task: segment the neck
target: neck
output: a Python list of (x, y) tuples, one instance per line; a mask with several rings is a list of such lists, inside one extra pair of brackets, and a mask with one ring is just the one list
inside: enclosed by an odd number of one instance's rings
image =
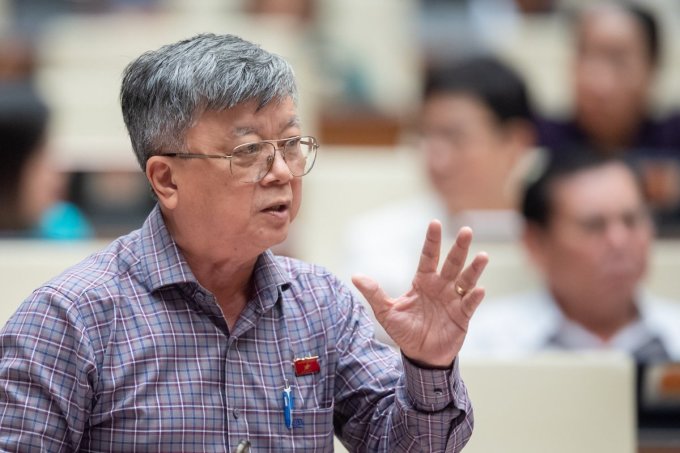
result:
[(250, 297), (252, 288), (252, 277), (257, 257), (246, 261), (239, 262), (228, 260), (217, 262), (208, 262), (203, 258), (193, 256), (189, 253), (183, 252), (191, 270), (199, 283), (214, 295), (221, 309), (230, 330), (232, 329)]
[(462, 213), (473, 211), (489, 212), (498, 211), (514, 211), (516, 207), (515, 201), (504, 195), (500, 195), (496, 197), (487, 197), (487, 199), (480, 199), (465, 203), (455, 202), (448, 202), (446, 207), (449, 215), (454, 216), (459, 215)]
[(594, 137), (594, 143), (597, 148), (598, 149), (607, 154), (613, 154), (618, 153), (630, 147), (632, 143), (632, 138), (627, 136), (607, 136), (603, 135), (598, 137)]
[[(228, 326), (231, 331), (239, 317), (251, 295), (252, 276), (258, 256), (253, 250), (244, 250), (237, 247), (231, 249), (227, 246), (216, 247), (193, 243), (192, 239), (181, 234), (172, 217), (164, 213), (166, 226), (181, 251), (197, 281), (214, 296), (224, 316)], [(220, 250), (230, 250), (226, 258)]]
[[(557, 303), (565, 317), (579, 324), (592, 333), (600, 338), (604, 341), (609, 341), (622, 329), (639, 318), (639, 313), (632, 299), (625, 304), (618, 304), (623, 308), (616, 310), (597, 310), (598, 306), (598, 300), (588, 304), (584, 304), (580, 301), (574, 305), (567, 302), (562, 298), (554, 297)], [(614, 304), (606, 306), (610, 307)]]
[(615, 153), (620, 152), (633, 145), (633, 143), (638, 132), (638, 124), (643, 118), (630, 119), (629, 124), (604, 129), (602, 128), (592, 128), (580, 121), (581, 125), (592, 137), (592, 144), (596, 146), (601, 151), (607, 153)]

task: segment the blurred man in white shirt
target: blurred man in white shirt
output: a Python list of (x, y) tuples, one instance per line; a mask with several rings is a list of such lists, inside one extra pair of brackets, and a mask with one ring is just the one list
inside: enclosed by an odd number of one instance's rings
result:
[(641, 286), (647, 267), (654, 228), (637, 176), (625, 162), (581, 149), (571, 149), (566, 152), (553, 153), (529, 177), (522, 205), (525, 222), (523, 241), (529, 255), (543, 278), (544, 286), (541, 290), (487, 303), (470, 327), (470, 337), (466, 346), (466, 353), (516, 354), (548, 349), (578, 350), (585, 349), (616, 349), (628, 352), (638, 361), (654, 361), (680, 357), (680, 303), (664, 302), (644, 292)]

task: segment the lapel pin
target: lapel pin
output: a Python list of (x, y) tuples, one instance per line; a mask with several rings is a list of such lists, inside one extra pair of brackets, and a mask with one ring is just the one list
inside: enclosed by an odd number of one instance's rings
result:
[(306, 375), (313, 374), (320, 372), (320, 368), (318, 356), (310, 356), (306, 357), (293, 359), (293, 363), (296, 376), (302, 376)]

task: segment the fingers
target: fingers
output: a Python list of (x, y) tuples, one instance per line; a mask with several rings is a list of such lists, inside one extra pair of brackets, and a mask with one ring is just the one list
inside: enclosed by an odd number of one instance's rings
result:
[(363, 275), (354, 275), (352, 278), (352, 282), (368, 302), (375, 314), (377, 319), (380, 319), (380, 314), (385, 310), (389, 297), (375, 280)]
[(463, 298), (469, 295), (476, 286), (477, 282), (488, 262), (488, 256), (483, 251), (475, 256), (473, 260), (460, 274), (455, 281), (456, 291), (460, 293), (457, 288), (463, 289)]
[[(455, 279), (457, 275), (461, 272), (467, 258), (468, 252), (472, 239), (472, 230), (468, 227), (462, 227), (459, 231), (454, 244), (451, 248), (442, 267), (441, 276), (445, 279), (450, 281)], [(466, 289), (471, 288), (472, 286), (465, 288)]]
[[(462, 300), (462, 310), (468, 321), (471, 318), (483, 299), (486, 291), (482, 288), (473, 288)], [(467, 326), (465, 326), (465, 330), (467, 330)]]
[(417, 270), (418, 273), (429, 273), (437, 271), (439, 261), (441, 244), (442, 224), (437, 220), (432, 220), (428, 227)]

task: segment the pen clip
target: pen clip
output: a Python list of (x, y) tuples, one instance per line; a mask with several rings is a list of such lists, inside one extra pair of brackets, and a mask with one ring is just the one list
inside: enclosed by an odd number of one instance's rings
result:
[(285, 381), (285, 386), (282, 393), (283, 405), (284, 418), (285, 424), (288, 429), (293, 429), (292, 416), (292, 411), (294, 407), (294, 398), (291, 387), (289, 385), (287, 379)]

